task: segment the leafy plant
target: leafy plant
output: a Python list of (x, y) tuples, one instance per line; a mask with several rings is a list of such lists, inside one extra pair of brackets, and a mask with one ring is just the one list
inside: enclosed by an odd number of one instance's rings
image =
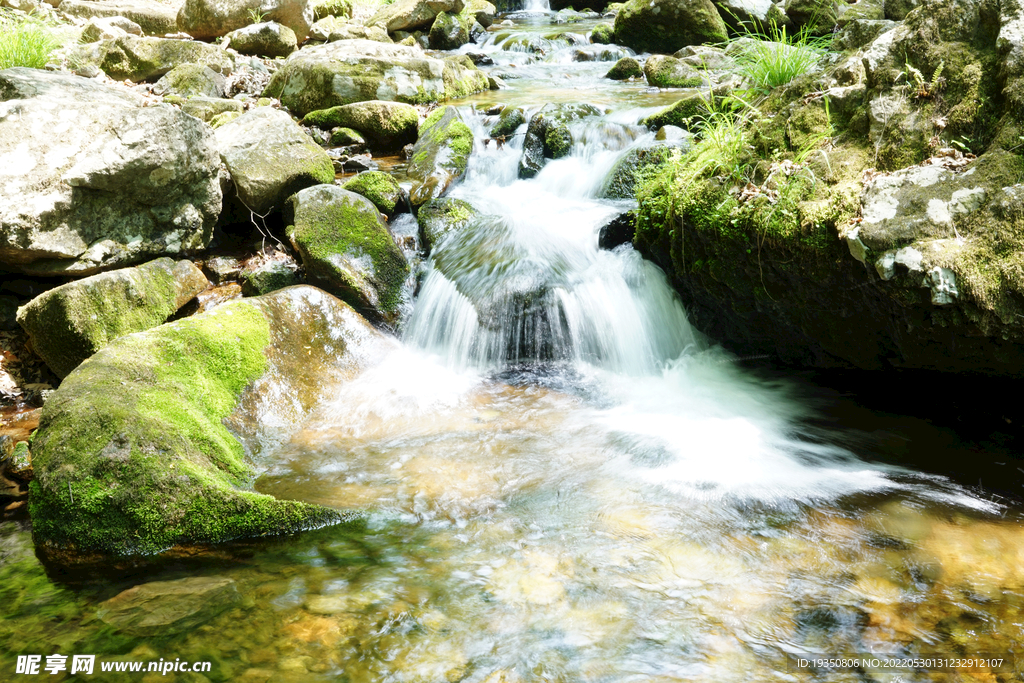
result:
[(22, 66), (40, 69), (46, 66), (52, 52), (61, 46), (63, 42), (57, 28), (34, 17), (19, 16), (4, 11), (0, 16), (0, 69)]
[(255, 24), (263, 23), (267, 14), (258, 8), (252, 8), (248, 10), (248, 14), (252, 22)]

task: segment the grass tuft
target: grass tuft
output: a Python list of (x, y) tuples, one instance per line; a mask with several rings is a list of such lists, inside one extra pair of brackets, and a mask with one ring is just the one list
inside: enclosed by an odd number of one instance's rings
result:
[(767, 25), (765, 34), (748, 30), (740, 39), (744, 43), (742, 49), (738, 50), (736, 56), (742, 74), (753, 82), (755, 88), (764, 91), (787, 84), (816, 67), (829, 48), (831, 37), (814, 37), (804, 28), (793, 35), (789, 34), (785, 26), (780, 26), (773, 20)]
[(63, 42), (57, 29), (45, 22), (33, 17), (16, 15), (12, 12), (0, 12), (0, 69), (15, 67), (25, 67), (41, 69), (46, 66), (53, 51), (62, 46)]

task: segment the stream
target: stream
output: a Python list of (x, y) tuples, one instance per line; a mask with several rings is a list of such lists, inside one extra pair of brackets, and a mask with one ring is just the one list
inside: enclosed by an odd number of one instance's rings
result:
[[(598, 229), (630, 203), (597, 198), (617, 159), (654, 136), (635, 122), (679, 95), (634, 83), (615, 83), (602, 77), (624, 49), (589, 45), (584, 37), (596, 22), (555, 25), (551, 13), (519, 13), (514, 28), (492, 28), (488, 44), (462, 48), (487, 53), (510, 88), (456, 102), (477, 139), (467, 176), (451, 193), (479, 210), (479, 218), (435, 247), (422, 267), (419, 292), (403, 327), (401, 346), (378, 365), (342, 387), (261, 467), (258, 492), (370, 513), (365, 524), (327, 528), (287, 538), (235, 543), (137, 577), (109, 577), (69, 586), (47, 576), (34, 556), (27, 526), (0, 524), (0, 653), (17, 654), (89, 653), (120, 660), (175, 658), (213, 661), (211, 672), (150, 677), (164, 681), (342, 681), (350, 683), (616, 683), (688, 681), (1021, 681), (1012, 658), (1024, 642), (1024, 537), (1020, 505), (980, 488), (905, 464), (900, 454), (942, 443), (947, 458), (979, 458), (944, 427), (869, 411), (796, 379), (750, 369), (693, 331), (663, 273), (628, 246), (598, 249)], [(234, 579), (243, 602), (187, 632), (141, 637), (121, 633), (97, 618), (97, 604), (138, 583), (199, 575)], [(482, 113), (496, 102), (537, 110), (546, 103), (588, 103), (605, 113), (572, 122), (573, 150), (527, 181), (517, 178), (524, 126), (502, 146), (484, 143), (496, 118)], [(929, 667), (798, 668), (797, 656), (849, 657), (867, 654), (896, 657), (1005, 657), (1008, 662), (954, 675)], [(862, 415), (856, 421), (821, 418), (839, 406)], [(396, 218), (395, 232), (415, 233), (415, 220)], [(104, 676), (46, 676), (51, 680), (117, 680)], [(580, 49), (602, 61), (578, 61)]]

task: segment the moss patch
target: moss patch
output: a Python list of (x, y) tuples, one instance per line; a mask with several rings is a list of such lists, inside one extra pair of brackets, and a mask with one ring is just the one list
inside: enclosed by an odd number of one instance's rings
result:
[(354, 192), (367, 198), (383, 213), (387, 215), (393, 215), (402, 199), (402, 191), (397, 181), (389, 174), (378, 171), (366, 171), (358, 175), (343, 185), (343, 189)]

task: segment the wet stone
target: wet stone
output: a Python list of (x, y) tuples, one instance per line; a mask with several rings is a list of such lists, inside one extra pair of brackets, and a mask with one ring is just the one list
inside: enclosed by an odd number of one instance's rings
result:
[(97, 615), (105, 623), (123, 632), (138, 636), (153, 636), (177, 633), (198, 627), (237, 603), (241, 600), (234, 579), (215, 577), (193, 577), (172, 581), (152, 582), (133, 587), (100, 604)]

